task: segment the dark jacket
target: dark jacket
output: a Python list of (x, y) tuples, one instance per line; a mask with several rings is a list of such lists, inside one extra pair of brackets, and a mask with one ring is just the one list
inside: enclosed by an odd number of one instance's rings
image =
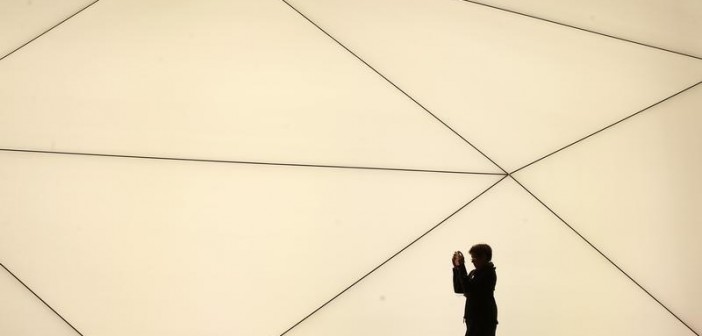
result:
[(468, 324), (489, 326), (497, 324), (497, 306), (494, 297), (494, 291), (496, 283), (496, 274), (494, 265), (490, 262), (484, 269), (478, 270), (473, 270), (468, 274), (464, 264), (453, 268), (453, 285), (455, 293), (463, 293), (466, 298), (464, 317)]

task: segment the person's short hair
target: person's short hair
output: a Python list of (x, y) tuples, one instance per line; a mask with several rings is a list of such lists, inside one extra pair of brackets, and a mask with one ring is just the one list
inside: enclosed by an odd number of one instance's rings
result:
[(475, 256), (484, 257), (488, 260), (486, 261), (491, 261), (492, 255), (492, 250), (490, 246), (486, 244), (476, 244), (471, 247), (469, 251), (470, 256)]

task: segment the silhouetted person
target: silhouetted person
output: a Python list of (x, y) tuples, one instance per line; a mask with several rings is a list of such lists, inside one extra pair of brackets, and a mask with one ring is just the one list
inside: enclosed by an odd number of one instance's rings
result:
[(489, 245), (485, 244), (478, 244), (471, 247), (469, 252), (471, 256), (471, 260), (475, 268), (468, 274), (464, 262), (464, 257), (460, 251), (456, 251), (452, 257), (453, 271), (453, 285), (455, 293), (463, 293), (466, 298), (466, 302), (464, 312), (464, 320), (467, 327), (466, 336), (491, 336), (495, 335), (497, 324), (497, 306), (494, 297), (494, 291), (496, 283), (496, 274), (494, 265), (491, 261), (492, 255), (492, 251)]

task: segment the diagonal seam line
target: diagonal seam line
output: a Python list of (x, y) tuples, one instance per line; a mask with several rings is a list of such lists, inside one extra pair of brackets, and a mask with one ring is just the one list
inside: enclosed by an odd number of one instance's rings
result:
[(338, 40), (316, 23), (309, 18), (286, 0), (280, 0), (317, 28), (323, 33), (361, 62), (395, 88), (440, 123), (470, 146), (497, 167), (505, 174), (508, 172), (504, 169), (464, 137), (447, 124), (397, 85), (384, 75), (355, 53)]
[(674, 317), (697, 336), (701, 336), (694, 329), (674, 313), (665, 305), (634, 279), (618, 265), (593, 244), (560, 216), (533, 193), (528, 189), (513, 176), (509, 175), (513, 180), (550, 212), (572, 231), (603, 257), (612, 265), (643, 291), (654, 300)]
[(16, 280), (21, 284), (38, 299), (56, 315), (60, 318), (77, 333), (82, 336), (84, 335), (79, 331), (70, 323), (53, 308), (44, 300), (38, 295), (29, 287), (13, 273), (4, 265), (0, 262), (0, 266)]
[(652, 45), (604, 33), (556, 21), (529, 14), (524, 13), (492, 5), (487, 4), (472, 0), (461, 0), (461, 1), (509, 13), (554, 24), (573, 29), (585, 32), (602, 36), (613, 39), (642, 46), (667, 52), (700, 60), (702, 60), (702, 57), (697, 56)]
[(592, 133), (569, 144), (563, 147), (529, 163), (513, 171), (509, 174), (514, 174), (521, 170), (530, 166), (559, 152), (570, 147), (587, 139), (597, 134), (610, 128), (623, 122), (648, 110), (673, 98), (685, 92), (690, 90), (699, 85), (702, 84), (702, 81), (701, 81), (678, 92), (643, 109), (628, 116), (605, 127)]
[(503, 180), (509, 176), (507, 174), (486, 189), (456, 210), (437, 224), (424, 233), (387, 259), (367, 273), (330, 299), (282, 333), (280, 336), (282, 336), (286, 334), (329, 304), (350, 289), (366, 278), (400, 254), (433, 231), (448, 220), (486, 193)]
[(56, 24), (35, 37), (16, 48), (0, 58), (0, 62), (1, 61), (36, 40), (49, 32), (72, 18), (82, 12), (96, 3), (101, 0), (96, 0), (89, 4)]
[(250, 165), (278, 166), (291, 167), (319, 168), (340, 169), (370, 170), (393, 171), (416, 172), (433, 173), (450, 174), (479, 175), (507, 176), (506, 174), (500, 173), (438, 170), (400, 168), (378, 167), (352, 166), (291, 163), (269, 162), (247, 161), (224, 160), (212, 159), (179, 158), (173, 157), (142, 156), (136, 155), (109, 154), (99, 153), (73, 152), (39, 150), (0, 148), (0, 152), (12, 152), (42, 154), (59, 155), (87, 156), (98, 157), (137, 159), (156, 160), (197, 162), (206, 163), (220, 163)]

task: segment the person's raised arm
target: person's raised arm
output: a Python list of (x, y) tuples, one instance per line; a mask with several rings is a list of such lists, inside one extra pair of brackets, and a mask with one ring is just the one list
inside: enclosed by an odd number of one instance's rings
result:
[(468, 279), (468, 275), (464, 263), (464, 257), (460, 251), (456, 251), (453, 256), (452, 260), (453, 270), (453, 287), (455, 293), (467, 293)]

